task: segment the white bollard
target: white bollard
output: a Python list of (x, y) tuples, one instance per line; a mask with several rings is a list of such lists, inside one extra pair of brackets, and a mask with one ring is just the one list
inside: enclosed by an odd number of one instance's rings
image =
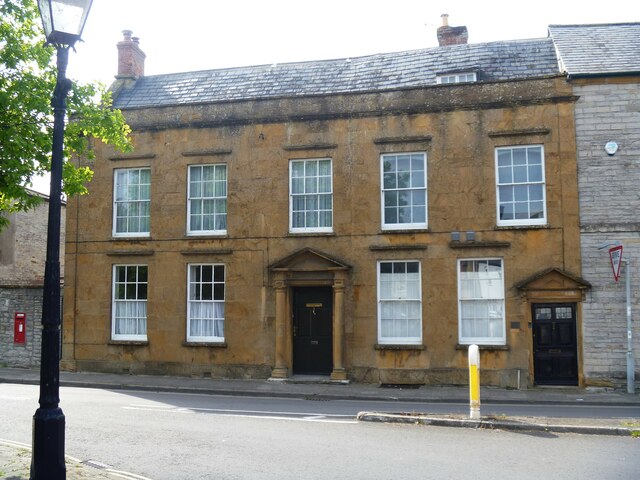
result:
[(470, 345), (468, 351), (469, 373), (470, 399), (470, 419), (480, 419), (480, 383), (479, 374), (480, 366), (479, 349), (477, 345)]

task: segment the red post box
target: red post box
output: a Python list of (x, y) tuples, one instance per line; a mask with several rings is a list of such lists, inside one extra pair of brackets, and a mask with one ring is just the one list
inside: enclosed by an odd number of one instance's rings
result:
[(16, 312), (14, 319), (14, 344), (25, 344), (26, 340), (26, 314), (24, 313)]

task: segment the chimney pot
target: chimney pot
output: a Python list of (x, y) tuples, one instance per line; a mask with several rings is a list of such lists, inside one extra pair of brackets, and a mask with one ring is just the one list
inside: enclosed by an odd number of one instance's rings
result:
[(122, 31), (124, 38), (125, 41), (130, 41), (133, 32), (130, 30), (124, 30)]
[(448, 19), (449, 15), (445, 13), (441, 15), (442, 22), (442, 26), (447, 27), (448, 25)]

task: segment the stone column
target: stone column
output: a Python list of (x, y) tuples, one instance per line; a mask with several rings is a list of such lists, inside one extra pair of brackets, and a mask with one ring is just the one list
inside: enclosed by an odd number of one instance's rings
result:
[(287, 340), (286, 336), (287, 332), (286, 325), (286, 285), (284, 281), (279, 280), (274, 282), (276, 305), (276, 321), (275, 350), (275, 366), (272, 372), (272, 378), (288, 378), (288, 372), (286, 356), (286, 352)]
[(333, 306), (333, 370), (331, 374), (331, 380), (342, 381), (348, 380), (344, 366), (344, 281), (341, 279), (335, 279), (333, 286), (334, 299)]

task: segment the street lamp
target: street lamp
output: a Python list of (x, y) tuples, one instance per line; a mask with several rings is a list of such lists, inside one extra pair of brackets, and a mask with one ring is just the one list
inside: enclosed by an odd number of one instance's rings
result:
[(33, 417), (32, 457), (30, 480), (57, 480), (66, 478), (64, 447), (65, 435), (65, 417), (59, 405), (59, 379), (61, 307), (60, 280), (60, 236), (63, 148), (66, 107), (66, 98), (71, 88), (71, 82), (66, 76), (69, 49), (79, 40), (93, 0), (37, 0), (48, 44), (55, 46), (57, 53), (57, 79), (52, 98), (54, 118), (46, 254), (43, 294), (42, 321), (42, 336), (39, 407)]

